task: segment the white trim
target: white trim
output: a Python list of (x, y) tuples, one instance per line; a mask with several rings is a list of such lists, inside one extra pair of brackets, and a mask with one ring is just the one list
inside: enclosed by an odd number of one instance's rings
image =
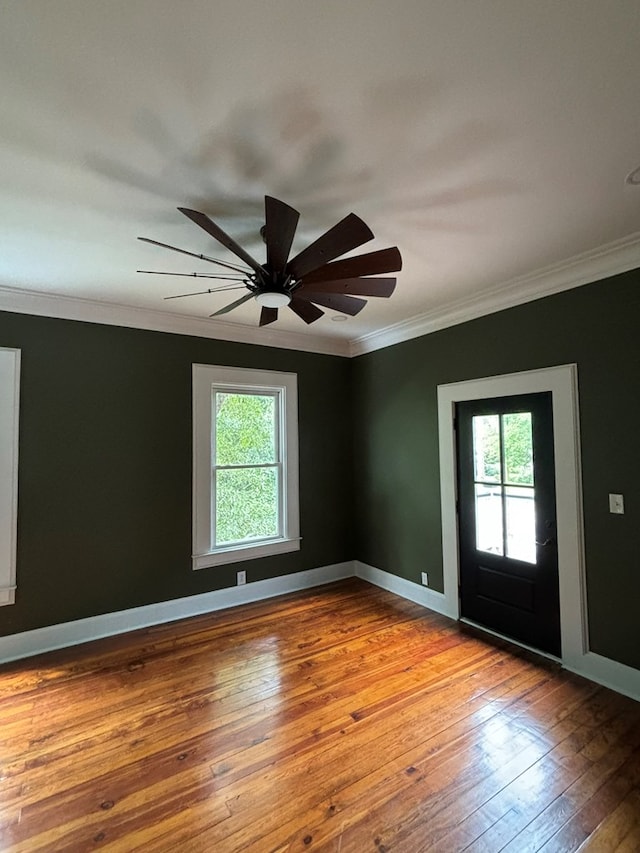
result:
[(334, 582), (354, 575), (353, 563), (349, 561), (237, 586), (172, 600), (46, 627), (0, 638), (0, 662), (15, 660), (58, 649), (72, 646), (98, 639), (228, 608)]
[[(299, 503), (297, 374), (204, 364), (193, 364), (193, 547), (192, 564), (195, 570), (300, 550)], [(282, 471), (281, 514), (281, 531), (277, 538), (216, 548), (212, 529), (214, 514), (212, 503), (215, 499), (212, 494), (213, 446), (212, 394), (222, 388), (232, 391), (263, 391), (276, 397), (278, 402), (279, 459)]]
[[(11, 635), (0, 638), (0, 663), (7, 662), (128, 632), (224, 609), (330, 583), (355, 576), (443, 615), (453, 618), (446, 595), (358, 561), (348, 561), (252, 583), (60, 624)], [(623, 694), (640, 701), (640, 671), (588, 651), (575, 665), (564, 664), (565, 668)]]
[(495, 636), (550, 660), (561, 663), (564, 668), (588, 679), (636, 700), (640, 701), (640, 671), (626, 665), (591, 652), (587, 652), (580, 660), (570, 663), (562, 661), (555, 656), (534, 648), (526, 644), (508, 637), (465, 618), (460, 618), (460, 622), (470, 625), (483, 633)]
[(0, 310), (18, 313), (141, 329), (347, 357), (354, 357), (546, 296), (625, 272), (640, 266), (640, 231), (560, 262), (501, 283), (490, 289), (351, 340), (325, 336), (319, 334), (278, 331), (270, 328), (249, 326), (100, 301), (0, 285)]
[(580, 660), (568, 664), (564, 664), (565, 668), (597, 683), (640, 701), (640, 670), (628, 666), (592, 652), (587, 652)]
[(244, 325), (118, 304), (4, 286), (0, 286), (0, 310), (18, 313), (133, 328), (265, 346), (347, 357), (350, 353), (347, 340), (327, 337), (307, 332), (302, 333), (278, 331), (265, 327)]
[(0, 347), (0, 605), (13, 604), (15, 600), (17, 532), (18, 491), (19, 408), (21, 351), (17, 349)]
[(448, 617), (456, 618), (451, 609), (450, 603), (444, 594), (401, 577), (355, 560), (355, 572), (356, 576), (379, 587)]
[(225, 565), (264, 557), (289, 553), (300, 550), (301, 537), (292, 537), (263, 542), (256, 545), (239, 545), (220, 549), (216, 551), (192, 555), (192, 569), (197, 570), (213, 567), (217, 565)]
[(590, 283), (640, 267), (640, 231), (626, 237), (560, 262), (504, 282), (470, 297), (453, 302), (433, 311), (424, 313), (352, 340), (349, 345), (349, 353), (352, 357), (383, 348), (550, 295)]
[(456, 458), (453, 420), (456, 402), (550, 391), (552, 395), (557, 514), (557, 534), (560, 592), (562, 660), (569, 667), (578, 666), (588, 649), (584, 565), (582, 497), (578, 412), (577, 366), (572, 364), (438, 386), (438, 409), (444, 589), (450, 607), (457, 617), (459, 613), (458, 584), (458, 537), (456, 507)]
[(13, 585), (8, 586), (0, 587), (0, 605), (12, 604), (15, 603), (15, 591), (17, 587)]
[[(631, 667), (592, 652), (586, 652), (581, 656), (561, 661), (563, 667), (588, 679), (634, 699), (640, 701), (640, 671)], [(457, 600), (454, 607), (450, 597), (436, 591), (361, 562), (355, 560), (354, 564), (356, 576), (379, 587), (453, 619), (458, 619)], [(558, 659), (513, 640), (505, 637), (510, 642), (528, 649), (542, 656), (557, 661)], [(486, 633), (500, 635), (481, 626), (476, 626)]]

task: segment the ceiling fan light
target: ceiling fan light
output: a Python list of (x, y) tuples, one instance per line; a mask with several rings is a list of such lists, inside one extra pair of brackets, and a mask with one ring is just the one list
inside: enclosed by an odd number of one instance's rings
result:
[(287, 306), (291, 301), (291, 297), (288, 293), (280, 291), (264, 291), (259, 293), (255, 296), (255, 300), (261, 307), (272, 308), (281, 308)]

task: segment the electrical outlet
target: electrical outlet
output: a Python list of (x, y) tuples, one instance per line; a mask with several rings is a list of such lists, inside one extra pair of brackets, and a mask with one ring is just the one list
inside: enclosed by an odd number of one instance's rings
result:
[(242, 585), (246, 584), (246, 570), (242, 570), (237, 572), (237, 585)]
[(421, 581), (423, 585), (428, 586), (429, 586), (428, 577), (428, 573), (426, 572), (422, 572), (421, 575)]
[(609, 512), (615, 514), (624, 514), (624, 500), (623, 495), (619, 494), (609, 494)]

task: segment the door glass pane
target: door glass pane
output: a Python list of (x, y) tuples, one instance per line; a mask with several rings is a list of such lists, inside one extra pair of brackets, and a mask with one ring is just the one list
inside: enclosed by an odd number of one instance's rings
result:
[(278, 468), (225, 469), (216, 471), (216, 545), (231, 543), (279, 535), (279, 519)]
[(266, 395), (216, 392), (214, 396), (216, 445), (215, 454), (217, 465), (246, 465), (272, 463), (276, 461), (276, 396)]
[(517, 412), (503, 415), (503, 433), (505, 468), (505, 482), (513, 484), (534, 486), (533, 475), (532, 421), (530, 412)]
[(494, 415), (473, 416), (473, 444), (474, 466), (474, 481), (499, 483), (501, 478), (501, 463), (499, 425), (499, 415)]
[(535, 490), (531, 488), (523, 488), (508, 486), (505, 489), (507, 539), (507, 556), (516, 559), (536, 564), (535, 528)]
[(502, 502), (502, 486), (496, 486), (475, 484), (476, 547), (479, 550), (503, 556), (503, 525)]

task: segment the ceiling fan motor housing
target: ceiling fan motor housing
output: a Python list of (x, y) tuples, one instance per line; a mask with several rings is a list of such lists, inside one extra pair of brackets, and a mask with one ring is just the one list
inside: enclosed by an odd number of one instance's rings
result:
[[(278, 320), (278, 309), (287, 306), (308, 325), (324, 315), (318, 304), (353, 317), (368, 303), (361, 296), (389, 297), (395, 288), (396, 278), (372, 278), (380, 273), (399, 271), (402, 266), (402, 259), (396, 247), (336, 261), (336, 259), (374, 238), (370, 228), (352, 212), (289, 261), (289, 255), (300, 214), (287, 204), (270, 196), (265, 196), (266, 223), (260, 231), (267, 248), (267, 263), (261, 264), (204, 213), (181, 207), (177, 209), (200, 227), (249, 267), (248, 271), (200, 254), (195, 256), (229, 268), (235, 273), (235, 281), (241, 280), (249, 292), (209, 316), (214, 317), (228, 313), (251, 299), (261, 306), (260, 327)], [(171, 246), (165, 247), (190, 255), (196, 254)]]

